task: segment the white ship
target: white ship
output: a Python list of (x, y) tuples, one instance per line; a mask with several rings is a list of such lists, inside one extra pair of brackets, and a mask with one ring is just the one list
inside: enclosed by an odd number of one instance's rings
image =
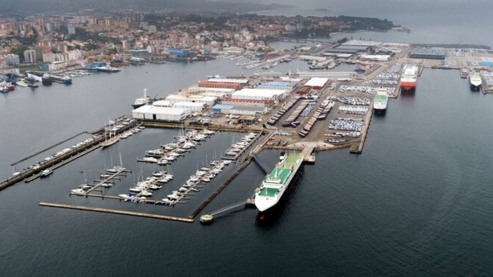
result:
[(264, 180), (261, 185), (257, 190), (255, 194), (255, 205), (260, 212), (263, 212), (275, 206), (281, 199), (288, 188), (296, 178), (301, 168), (303, 161), (303, 157), (299, 154), (289, 154), (281, 160), (271, 172)]
[(478, 72), (474, 71), (469, 74), (469, 81), (471, 88), (471, 89), (475, 90), (479, 90), (482, 84), (482, 80), (480, 75)]
[(144, 93), (143, 97), (137, 98), (132, 106), (135, 110), (136, 109), (140, 107), (145, 105), (150, 104), (150, 103), (152, 99), (151, 98), (147, 96), (147, 89), (144, 89)]
[(419, 69), (417, 65), (409, 65), (409, 64), (404, 67), (402, 76), (401, 77), (400, 84), (401, 88), (408, 91), (413, 90), (416, 88)]
[(383, 88), (381, 88), (377, 90), (377, 93), (374, 99), (374, 103), (373, 104), (375, 112), (381, 111), (385, 111), (387, 108), (388, 102), (388, 98), (387, 89)]

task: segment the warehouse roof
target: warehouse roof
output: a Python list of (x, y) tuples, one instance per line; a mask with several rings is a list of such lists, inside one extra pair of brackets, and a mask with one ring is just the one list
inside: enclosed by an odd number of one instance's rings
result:
[(228, 104), (216, 104), (213, 108), (213, 110), (217, 110), (218, 109), (222, 110), (225, 109), (227, 110), (233, 108), (234, 105)]
[(238, 96), (255, 96), (266, 97), (271, 98), (271, 97), (286, 93), (286, 90), (272, 89), (242, 89), (242, 90), (235, 92), (232, 94), (232, 98), (236, 98)]
[(252, 106), (250, 106), (235, 105), (229, 110), (244, 111), (251, 111), (258, 112), (262, 112), (267, 108), (262, 107)]
[(218, 98), (214, 96), (210, 96), (192, 95), (188, 96), (173, 94), (171, 94), (166, 97), (166, 100), (176, 100), (195, 101), (199, 100), (206, 101), (216, 101), (217, 99)]
[(225, 85), (232, 86), (241, 86), (242, 84), (243, 83), (233, 82), (221, 82), (205, 81), (201, 81), (197, 84), (202, 85), (220, 85), (227, 86)]
[(164, 100), (158, 100), (160, 101), (155, 101), (153, 104), (153, 106), (164, 107), (171, 107), (172, 105), (170, 101)]
[(305, 86), (314, 87), (322, 87), (326, 85), (326, 84), (329, 80), (329, 78), (325, 78), (315, 77), (316, 78), (311, 78), (305, 85)]
[(221, 101), (226, 102), (245, 103), (250, 103), (267, 104), (272, 104), (275, 102), (271, 100), (257, 100), (243, 99), (239, 99), (229, 98)]
[(282, 89), (287, 90), (291, 88), (292, 87), (290, 83), (288, 82), (264, 82), (257, 86), (257, 88), (272, 89)]
[(207, 80), (209, 82), (227, 83), (233, 83), (246, 84), (250, 81), (247, 79), (237, 79), (219, 78), (212, 78)]
[(134, 110), (133, 112), (138, 113), (147, 113), (156, 114), (177, 115), (181, 115), (185, 113), (189, 113), (189, 109), (180, 108), (168, 107), (159, 107), (147, 105), (146, 105)]
[(181, 106), (198, 107), (204, 107), (205, 103), (188, 102), (177, 102), (173, 105), (174, 107)]

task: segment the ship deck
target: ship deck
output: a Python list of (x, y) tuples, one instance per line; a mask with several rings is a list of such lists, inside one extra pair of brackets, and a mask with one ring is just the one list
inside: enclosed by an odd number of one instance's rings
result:
[(270, 197), (274, 197), (279, 191), (278, 189), (272, 188), (267, 188), (265, 187), (261, 189), (258, 195), (261, 196)]
[(296, 162), (300, 159), (300, 155), (298, 154), (291, 154), (289, 155), (288, 155), (285, 161), (273, 170), (272, 171), (269, 175), (266, 181), (268, 182), (284, 184), (286, 180), (290, 174), (292, 170), (291, 169), (292, 166), (296, 165)]
[(387, 100), (389, 98), (383, 95), (376, 95), (374, 99), (375, 102), (380, 103), (385, 103)]

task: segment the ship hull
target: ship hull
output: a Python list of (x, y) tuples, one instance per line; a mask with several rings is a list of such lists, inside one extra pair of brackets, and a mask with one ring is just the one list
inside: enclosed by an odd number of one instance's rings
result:
[(415, 89), (416, 87), (416, 82), (401, 82), (400, 85), (403, 90), (410, 91)]
[(108, 147), (118, 142), (119, 140), (119, 139), (117, 136), (116, 138), (112, 138), (103, 142), (102, 145), (103, 149), (104, 148)]
[(377, 115), (384, 115), (386, 113), (386, 109), (375, 109), (374, 107), (374, 114)]
[(43, 78), (42, 80), (42, 84), (45, 86), (49, 86), (52, 85), (53, 81), (50, 79)]
[(147, 104), (134, 104), (132, 105), (133, 109), (136, 109), (141, 107)]
[(482, 85), (478, 85), (470, 84), (470, 89), (473, 91), (479, 91), (481, 86)]

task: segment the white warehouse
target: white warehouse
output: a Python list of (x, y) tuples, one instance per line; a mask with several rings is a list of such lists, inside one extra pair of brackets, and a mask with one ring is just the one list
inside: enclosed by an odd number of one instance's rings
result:
[(192, 111), (193, 112), (201, 111), (204, 110), (205, 106), (205, 104), (203, 103), (183, 102), (178, 102), (173, 105), (174, 108), (188, 109)]
[(152, 120), (175, 121), (180, 121), (186, 119), (191, 113), (190, 109), (177, 108), (173, 107), (159, 107), (146, 105), (132, 111), (132, 116), (137, 119)]
[(213, 96), (202, 96), (196, 95), (184, 96), (180, 95), (172, 94), (166, 97), (166, 100), (171, 102), (173, 104), (179, 102), (203, 103), (207, 105), (212, 107), (217, 101), (218, 98)]
[(243, 89), (241, 90), (233, 93), (232, 96), (233, 99), (256, 100), (275, 100), (273, 101), (284, 99), (287, 95), (287, 90), (271, 89)]

